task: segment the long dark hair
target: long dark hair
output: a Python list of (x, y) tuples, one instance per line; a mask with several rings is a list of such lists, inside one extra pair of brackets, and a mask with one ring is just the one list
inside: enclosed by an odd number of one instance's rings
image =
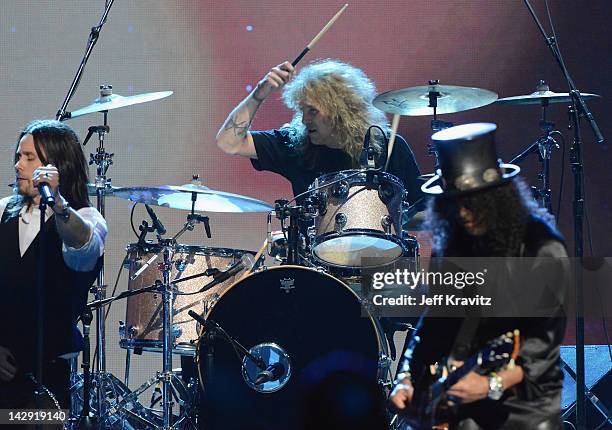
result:
[[(17, 150), (20, 141), (25, 135), (32, 134), (36, 152), (43, 165), (51, 164), (58, 168), (60, 176), (60, 191), (62, 195), (75, 210), (91, 206), (88, 196), (87, 188), (88, 178), (88, 166), (78, 136), (67, 124), (54, 120), (34, 120), (28, 124), (19, 135), (15, 151), (14, 163), (17, 163)], [(19, 212), (24, 204), (30, 204), (22, 196), (16, 195), (11, 200), (8, 208), (13, 214)]]
[[(433, 255), (438, 256), (499, 256), (519, 256), (529, 218), (535, 217), (554, 227), (554, 218), (544, 208), (540, 208), (531, 196), (531, 190), (521, 178), (517, 177), (512, 181), (495, 187), (453, 198), (433, 198), (429, 203), (427, 219), (428, 227), (433, 233)], [(470, 236), (456, 218), (459, 207), (464, 207), (473, 213), (477, 222), (484, 222), (488, 228), (483, 236)]]

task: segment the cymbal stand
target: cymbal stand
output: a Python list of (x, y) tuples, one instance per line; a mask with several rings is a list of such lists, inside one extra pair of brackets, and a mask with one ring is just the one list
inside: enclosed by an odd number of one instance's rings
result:
[[(435, 86), (439, 85), (439, 80), (429, 80), (428, 84), (430, 87), (428, 94), (429, 102), (428, 106), (433, 108), (433, 118), (431, 121), (431, 128), (433, 132), (436, 132), (453, 126), (453, 123), (437, 119), (437, 99), (442, 95), (436, 90)], [(436, 149), (434, 144), (430, 142), (427, 145), (427, 154), (435, 157), (435, 171), (439, 168)]]
[[(105, 218), (105, 200), (107, 189), (111, 183), (111, 179), (107, 177), (107, 171), (113, 163), (114, 154), (106, 152), (104, 145), (105, 136), (111, 131), (108, 122), (108, 111), (103, 111), (104, 125), (89, 127), (89, 132), (82, 145), (86, 145), (93, 133), (97, 133), (99, 143), (95, 154), (90, 153), (89, 165), (96, 165), (95, 187), (96, 191), (96, 206), (101, 215)], [(108, 377), (106, 369), (105, 315), (104, 309), (100, 307), (96, 311), (95, 315), (96, 325), (96, 348), (98, 353), (95, 362), (95, 370), (94, 377), (98, 407), (97, 411), (100, 417), (105, 416), (107, 384), (114, 384), (114, 379)], [(102, 257), (102, 266), (97, 278), (96, 285), (90, 290), (97, 301), (106, 298), (106, 286), (104, 282), (104, 257)], [(112, 85), (100, 85), (100, 97), (106, 97), (112, 95)]]
[(161, 377), (162, 387), (162, 407), (163, 429), (170, 429), (172, 425), (172, 410), (173, 406), (171, 394), (172, 390), (171, 382), (173, 374), (172, 371), (172, 361), (173, 339), (172, 327), (173, 317), (173, 303), (174, 299), (173, 286), (170, 281), (170, 276), (172, 268), (172, 259), (174, 252), (174, 247), (175, 243), (173, 239), (165, 240), (163, 239), (159, 241), (163, 248), (163, 263), (159, 265), (163, 278), (163, 282), (161, 286), (162, 302), (163, 332), (163, 364)]
[[(543, 98), (541, 104), (541, 115), (539, 125), (542, 135), (520, 154), (513, 158), (510, 163), (518, 163), (529, 154), (537, 152), (542, 166), (542, 170), (538, 175), (538, 179), (541, 183), (540, 188), (532, 187), (534, 197), (542, 207), (546, 208), (552, 215), (552, 207), (550, 181), (550, 162), (553, 149), (560, 147), (551, 134), (560, 134), (560, 131), (554, 130), (555, 126), (554, 122), (547, 121), (546, 114), (546, 110), (548, 106), (548, 100)], [(549, 86), (541, 79), (535, 91), (544, 92), (549, 90)]]

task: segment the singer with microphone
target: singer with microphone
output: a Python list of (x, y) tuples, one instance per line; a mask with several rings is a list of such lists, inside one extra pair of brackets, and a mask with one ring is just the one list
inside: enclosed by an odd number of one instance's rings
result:
[[(79, 139), (74, 131), (65, 124), (54, 120), (37, 120), (28, 124), (19, 135), (14, 154), (15, 179), (13, 194), (0, 200), (0, 236), (4, 243), (0, 250), (0, 390), (0, 409), (33, 407), (33, 383), (28, 374), (33, 374), (36, 339), (35, 295), (37, 280), (37, 264), (39, 255), (44, 255), (43, 356), (43, 384), (54, 396), (62, 408), (67, 408), (69, 401), (69, 362), (65, 359), (74, 356), (82, 347), (82, 339), (76, 327), (76, 320), (85, 306), (89, 288), (93, 283), (100, 269), (107, 229), (106, 222), (98, 211), (91, 206), (87, 193), (88, 167)], [(41, 198), (46, 201), (44, 250), (39, 249), (40, 212), (39, 205)]]
[[(288, 61), (271, 68), (252, 92), (233, 109), (218, 132), (217, 144), (220, 149), (229, 154), (249, 157), (255, 170), (275, 172), (290, 181), (294, 195), (302, 194), (316, 178), (324, 174), (368, 166), (363, 157), (364, 146), (368, 146), (373, 155), (374, 167), (384, 167), (386, 160), (386, 144), (390, 131), (389, 123), (383, 112), (373, 106), (372, 101), (376, 94), (375, 84), (361, 70), (349, 64), (334, 60), (324, 60), (307, 65), (298, 73)], [(416, 202), (422, 197), (418, 178), (420, 174), (413, 152), (407, 142), (398, 134), (389, 163), (388, 172), (401, 180), (407, 192), (410, 205)], [(251, 131), (250, 126), (259, 108), (273, 93), (282, 90), (282, 98), (286, 106), (294, 112), (290, 123), (278, 129), (263, 131)], [(370, 141), (365, 144), (366, 133)], [(369, 132), (370, 126), (378, 126)]]

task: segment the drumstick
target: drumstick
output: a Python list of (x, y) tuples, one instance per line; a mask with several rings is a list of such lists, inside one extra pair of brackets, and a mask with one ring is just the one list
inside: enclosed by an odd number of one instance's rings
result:
[(256, 254), (254, 258), (254, 263), (253, 267), (252, 267), (240, 274), (236, 280), (236, 282), (237, 282), (243, 279), (252, 273), (253, 268), (257, 263), (266, 249), (268, 244), (268, 239), (266, 238), (263, 243), (263, 244), (259, 250)]
[(313, 48), (318, 41), (329, 29), (346, 9), (348, 7), (348, 3), (341, 8), (312, 40), (294, 60), (291, 65), (295, 67), (299, 62), (306, 54), (309, 50)]
[(391, 132), (388, 144), (387, 159), (385, 165), (384, 171), (386, 172), (388, 168), (391, 156), (394, 146), (397, 130), (399, 124), (400, 114), (394, 114), (391, 127)]

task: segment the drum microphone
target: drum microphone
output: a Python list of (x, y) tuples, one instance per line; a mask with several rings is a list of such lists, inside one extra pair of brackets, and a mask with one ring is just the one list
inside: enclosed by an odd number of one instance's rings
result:
[(251, 270), (254, 265), (254, 261), (250, 254), (244, 254), (241, 256), (241, 260), (235, 263), (225, 270), (212, 275), (213, 276), (213, 280), (200, 289), (199, 292), (203, 292), (223, 282), (236, 275), (244, 269)]
[(206, 327), (207, 325), (207, 321), (199, 314), (192, 310), (189, 310), (188, 312), (189, 316), (190, 316), (199, 323), (202, 327)]
[(48, 183), (43, 182), (39, 182), (38, 185), (38, 189), (42, 199), (47, 206), (52, 207), (55, 205), (55, 198), (53, 193)]
[(285, 366), (279, 362), (268, 365), (266, 369), (258, 373), (253, 383), (256, 385), (264, 384), (263, 383), (275, 381), (281, 378), (285, 373)]
[(371, 130), (373, 126), (368, 128), (368, 129), (365, 135), (364, 140), (363, 147), (360, 158), (360, 164), (362, 168), (375, 168), (375, 161), (374, 157), (375, 153), (374, 148), (370, 146), (371, 134)]
[(152, 225), (159, 235), (162, 236), (166, 233), (166, 229), (156, 215), (152, 208), (147, 204), (145, 204), (145, 207), (152, 221), (153, 225)]

